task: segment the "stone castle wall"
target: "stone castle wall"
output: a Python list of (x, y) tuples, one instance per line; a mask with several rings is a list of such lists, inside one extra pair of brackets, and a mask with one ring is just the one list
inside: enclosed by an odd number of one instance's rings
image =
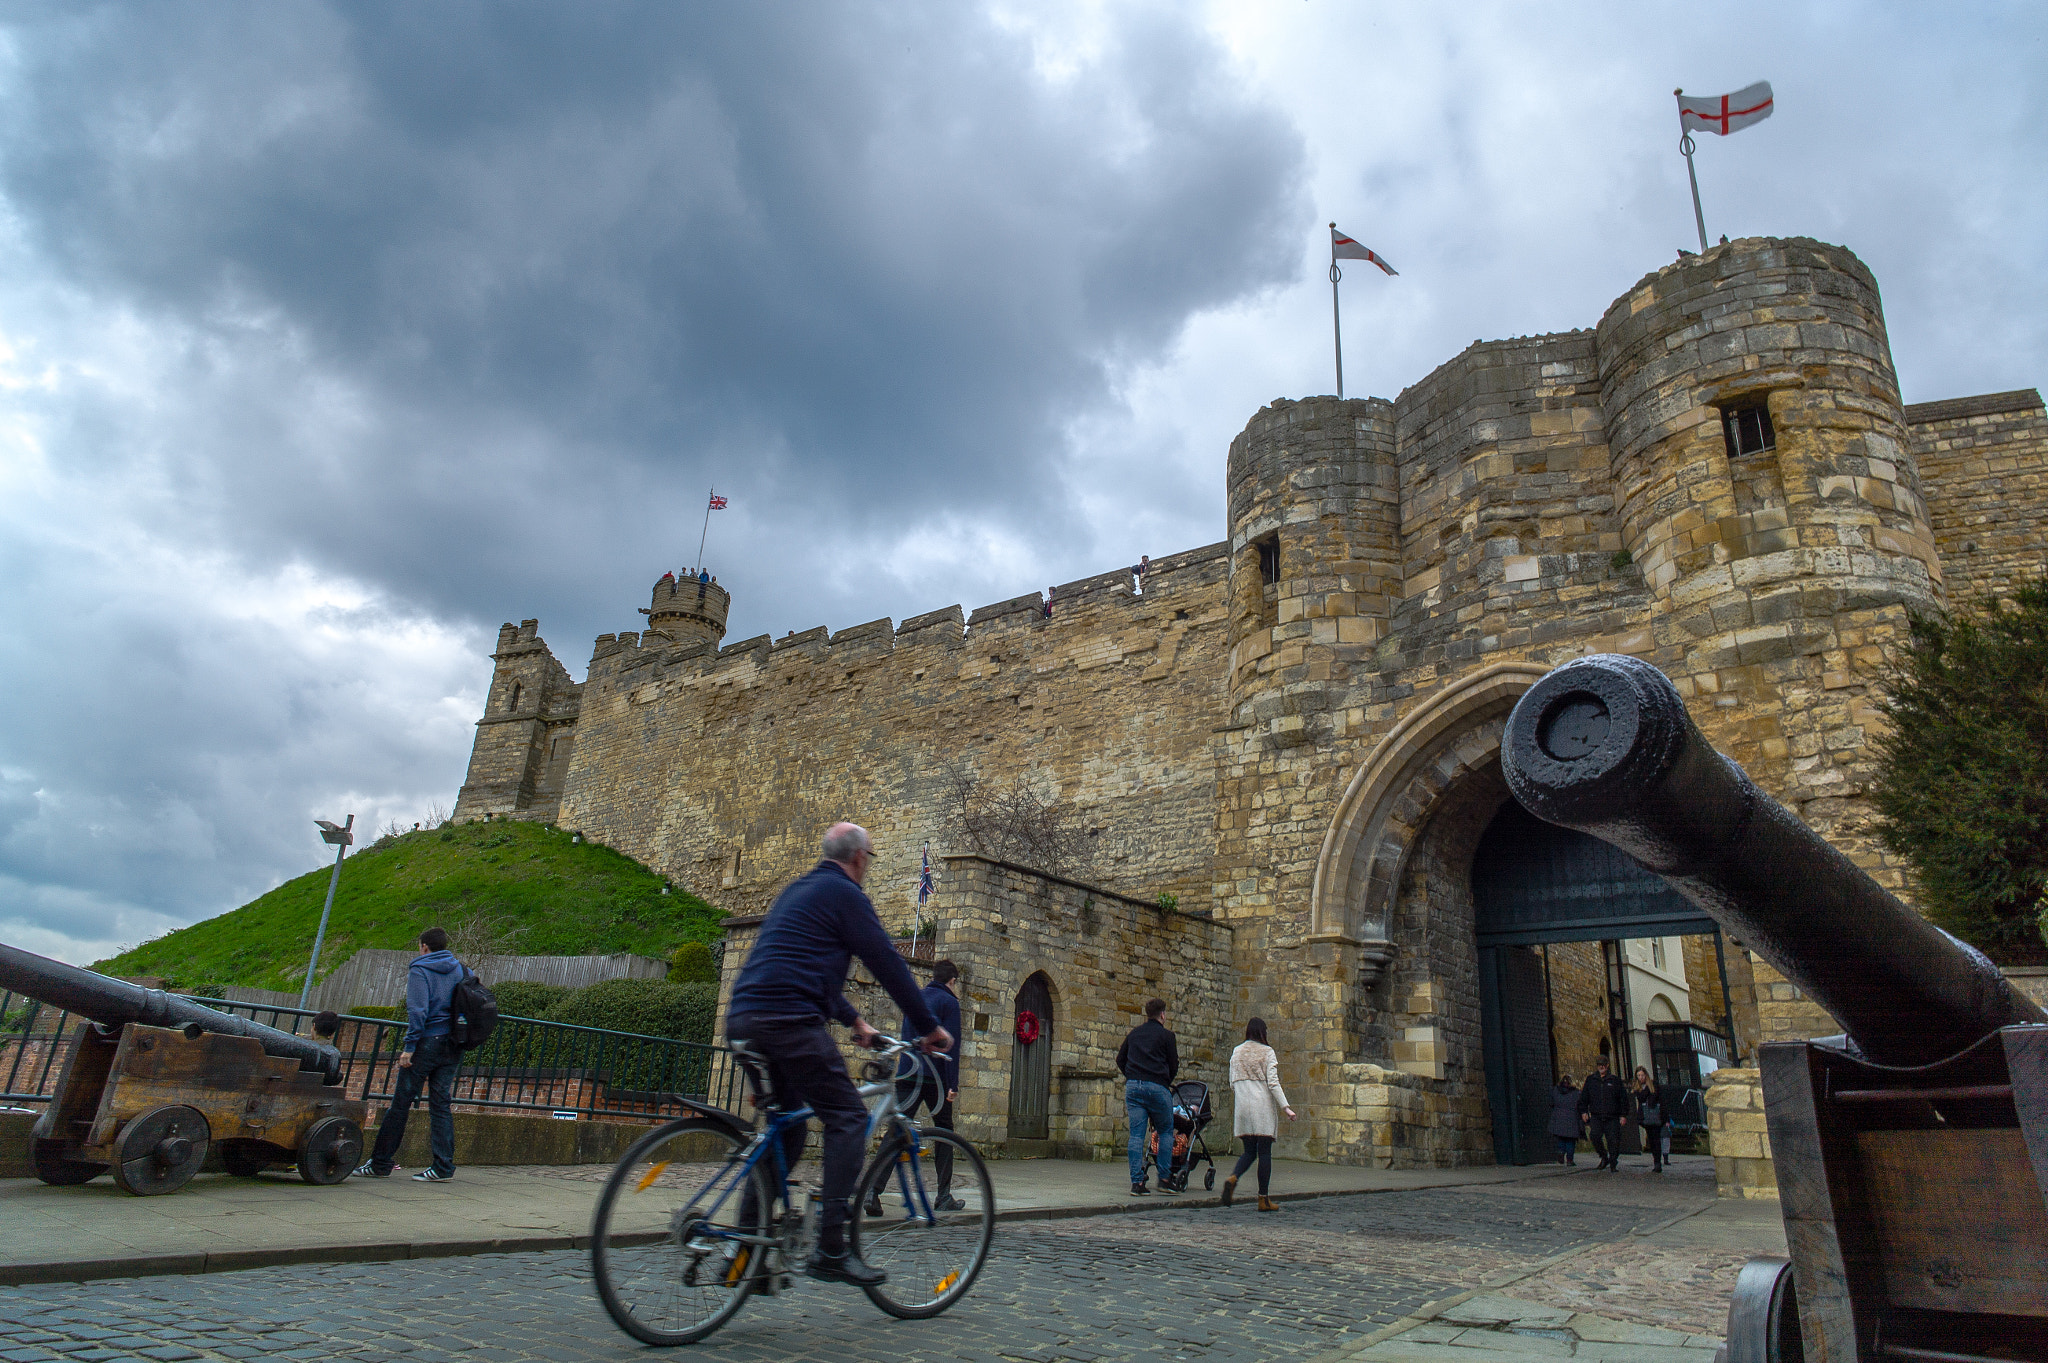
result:
[[(1472, 852), (1502, 799), (1499, 734), (1515, 699), (1554, 665), (1596, 651), (1642, 656), (1670, 675), (1707, 739), (1883, 885), (1908, 894), (1903, 872), (1863, 831), (1883, 670), (1912, 613), (1943, 609), (1952, 586), (2012, 582), (2042, 553), (2044, 429), (2038, 397), (2004, 395), (1903, 409), (1874, 278), (1846, 249), (1798, 239), (1735, 241), (1643, 277), (1591, 329), (1473, 345), (1394, 400), (1279, 399), (1254, 416), (1228, 453), (1226, 542), (1159, 561), (1139, 594), (1124, 571), (1076, 583), (994, 606), (729, 644), (656, 632), (600, 637), (581, 691), (559, 802), (560, 821), (652, 863), (735, 912), (754, 911), (814, 858), (817, 832), (840, 816), (867, 824), (880, 850), (869, 885), (886, 920), (907, 922), (920, 844), (962, 851), (961, 791), (1027, 785), (1075, 812), (1089, 849), (1062, 873), (1149, 905), (1162, 892), (1230, 927), (1226, 1035), (1252, 1013), (1267, 1017), (1309, 1119), (1283, 1135), (1283, 1150), (1316, 1158), (1421, 1165), (1491, 1160), (1469, 877)], [(1728, 944), (1738, 1048), (1838, 1029), (1769, 965)], [(551, 787), (536, 758), (544, 715), (486, 721), (464, 813), (508, 797), (535, 818)], [(501, 640), (495, 689), (544, 672), (525, 625)], [(1070, 976), (1090, 947), (1053, 934)], [(566, 708), (566, 675), (542, 688)]]

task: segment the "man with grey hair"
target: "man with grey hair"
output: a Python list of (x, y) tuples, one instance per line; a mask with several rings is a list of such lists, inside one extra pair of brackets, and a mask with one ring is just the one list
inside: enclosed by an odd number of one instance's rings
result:
[[(850, 1027), (860, 1044), (869, 1046), (878, 1035), (844, 997), (843, 989), (852, 958), (858, 956), (897, 1004), (926, 1049), (948, 1049), (953, 1038), (938, 1022), (861, 887), (874, 855), (869, 835), (857, 825), (841, 821), (827, 830), (818, 866), (783, 889), (763, 921), (733, 989), (726, 1030), (728, 1041), (744, 1042), (764, 1059), (779, 1100), (811, 1107), (824, 1129), (823, 1171), (817, 1247), (805, 1268), (810, 1277), (871, 1287), (887, 1280), (885, 1274), (868, 1266), (846, 1246), (844, 1228), (864, 1152), (868, 1115), (826, 1024), (832, 1019)], [(790, 1168), (801, 1158), (807, 1125), (794, 1124), (784, 1137), (784, 1157)]]

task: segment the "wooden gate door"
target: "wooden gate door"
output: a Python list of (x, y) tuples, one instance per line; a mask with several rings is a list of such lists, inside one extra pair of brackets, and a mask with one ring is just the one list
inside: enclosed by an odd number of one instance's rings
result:
[[(1035, 973), (1027, 979), (1017, 995), (1013, 1025), (1013, 1048), (1007, 1135), (1010, 1140), (1044, 1140), (1049, 1138), (1049, 1105), (1054, 1022), (1049, 984), (1043, 973)], [(1036, 1021), (1037, 1036), (1027, 1044), (1017, 1034), (1016, 1019), (1029, 1012)]]

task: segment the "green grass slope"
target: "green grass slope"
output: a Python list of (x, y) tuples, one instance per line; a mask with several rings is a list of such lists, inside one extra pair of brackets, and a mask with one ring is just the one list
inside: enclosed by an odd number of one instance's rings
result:
[[(438, 924), (449, 931), (458, 954), (578, 955), (629, 952), (666, 957), (684, 942), (716, 940), (722, 912), (678, 888), (663, 896), (663, 877), (618, 852), (530, 822), (494, 822), (442, 827), (384, 841), (346, 857), (321, 958), (322, 978), (362, 948), (411, 949), (421, 929)], [(300, 987), (332, 866), (293, 879), (248, 904), (135, 947), (93, 967), (108, 974), (166, 976), (178, 989), (227, 984), (288, 990)]]

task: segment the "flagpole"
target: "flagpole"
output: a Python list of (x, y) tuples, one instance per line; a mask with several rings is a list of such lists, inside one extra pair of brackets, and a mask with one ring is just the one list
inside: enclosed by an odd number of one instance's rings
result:
[(715, 497), (715, 487), (712, 487), (708, 496), (703, 528), (700, 534), (700, 546), (698, 568), (701, 573), (704, 567), (702, 560), (705, 544), (708, 537), (708, 519), (712, 501)]
[[(1686, 161), (1701, 252), (1705, 253), (1708, 247), (1693, 157), (1696, 148), (1689, 129), (1683, 128), (1684, 112), (1681, 108), (1681, 120), (1682, 128), (1681, 149)], [(1674, 89), (1674, 96), (1682, 96), (1682, 88)]]
[(1332, 288), (1334, 341), (1337, 396), (1342, 399), (1344, 390), (1341, 345), (1341, 324), (1338, 283), (1341, 278), (1341, 271), (1337, 263), (1335, 253), (1336, 227), (1333, 221), (1330, 225), (1332, 235), (1330, 277)]

